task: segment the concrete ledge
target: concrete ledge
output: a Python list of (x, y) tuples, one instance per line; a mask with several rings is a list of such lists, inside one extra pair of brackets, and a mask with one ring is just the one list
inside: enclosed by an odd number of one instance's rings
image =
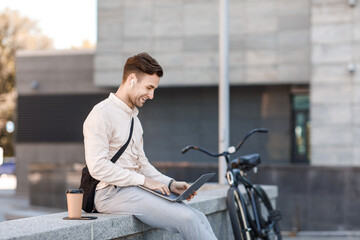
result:
[[(137, 240), (144, 239), (182, 239), (180, 235), (157, 229), (152, 228), (136, 219), (136, 218), (130, 215), (98, 214), (89, 214), (83, 213), (83, 216), (98, 216), (97, 220), (62, 220), (67, 216), (67, 212), (60, 213), (9, 221), (0, 223), (0, 239), (50, 239), (54, 240), (59, 239), (117, 239)], [(205, 213), (207, 216), (215, 232), (219, 239), (232, 239), (232, 234), (231, 226), (226, 205), (226, 195), (228, 187), (211, 184), (207, 184), (192, 201), (187, 204)], [(272, 199), (276, 197), (277, 189), (275, 186), (263, 186)]]

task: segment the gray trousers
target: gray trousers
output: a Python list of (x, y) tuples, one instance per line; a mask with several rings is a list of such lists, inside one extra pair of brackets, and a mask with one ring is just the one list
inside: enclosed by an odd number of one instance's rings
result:
[(126, 187), (122, 188), (109, 185), (108, 187), (96, 191), (95, 196), (95, 206), (98, 212), (104, 213), (121, 214), (129, 214), (134, 216), (144, 223), (152, 227), (164, 229), (173, 232), (180, 233), (183, 238), (189, 240), (210, 240), (217, 239), (205, 215), (201, 212), (183, 203), (174, 203), (161, 198), (137, 187)]

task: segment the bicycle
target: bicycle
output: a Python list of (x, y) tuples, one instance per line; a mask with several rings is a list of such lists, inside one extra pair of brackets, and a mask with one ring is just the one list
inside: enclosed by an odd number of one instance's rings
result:
[[(203, 148), (191, 145), (186, 147), (182, 150), (183, 154), (192, 149), (200, 151), (212, 157), (218, 157), (223, 156), (227, 163), (226, 178), (229, 185), (229, 189), (227, 193), (227, 203), (231, 222), (235, 240), (253, 240), (257, 239), (272, 240), (281, 240), (281, 234), (279, 224), (281, 217), (280, 211), (273, 209), (270, 200), (264, 190), (259, 185), (253, 185), (247, 177), (247, 173), (251, 170), (257, 171), (257, 166), (261, 163), (260, 154), (256, 153), (238, 157), (230, 161), (230, 156), (239, 150), (246, 140), (254, 133), (267, 133), (268, 129), (254, 129), (247, 133), (236, 147), (232, 146), (228, 148), (228, 150), (221, 153), (215, 154)], [(247, 200), (243, 195), (238, 188), (240, 184), (245, 187)]]

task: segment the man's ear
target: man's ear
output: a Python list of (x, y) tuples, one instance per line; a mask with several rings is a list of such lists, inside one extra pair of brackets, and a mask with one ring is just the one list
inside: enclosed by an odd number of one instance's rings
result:
[(128, 78), (130, 82), (130, 87), (134, 87), (133, 86), (137, 81), (136, 75), (134, 74), (130, 74)]

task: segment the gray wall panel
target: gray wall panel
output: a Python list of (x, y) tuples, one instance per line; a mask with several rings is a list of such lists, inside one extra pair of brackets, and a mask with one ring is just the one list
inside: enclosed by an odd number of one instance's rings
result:
[[(126, 58), (143, 51), (148, 52), (155, 57), (164, 68), (165, 74), (160, 86), (212, 86), (217, 85), (219, 76), (218, 67), (219, 15), (218, 2), (214, 0), (202, 1), (178, 1), (146, 0), (133, 2), (127, 1), (115, 2), (111, 0), (98, 1), (98, 47), (94, 58), (102, 61), (95, 61), (95, 84), (99, 86), (117, 86), (116, 79), (121, 78), (122, 64), (111, 68), (103, 63), (115, 58)], [(230, 65), (230, 82), (237, 84), (277, 84), (308, 83), (310, 76), (309, 67), (311, 63), (309, 58), (310, 42), (310, 0), (281, 1), (277, 0), (259, 1), (243, 1), (231, 0), (229, 4), (229, 15)], [(279, 61), (285, 50), (303, 49), (304, 54), (292, 54), (293, 65), (289, 66)], [(247, 56), (247, 50), (262, 54), (255, 59)], [(271, 61), (261, 61), (265, 50)], [(234, 62), (234, 56), (242, 55), (242, 59)], [(112, 78), (105, 76), (104, 71), (109, 71)], [(175, 65), (171, 55), (176, 56)], [(238, 68), (242, 69), (240, 74)]]
[[(154, 162), (170, 161), (179, 162), (183, 161), (198, 162), (216, 162), (216, 159), (210, 159), (205, 155), (195, 152), (190, 152), (185, 155), (180, 154), (181, 149), (187, 145), (200, 145), (216, 153), (218, 146), (218, 109), (217, 88), (213, 87), (205, 88), (159, 88), (153, 100), (140, 109), (140, 118), (142, 122), (144, 131), (144, 146), (149, 160)], [(254, 128), (264, 127), (269, 128), (269, 135), (254, 135), (239, 154), (258, 152), (262, 154), (264, 162), (289, 162), (290, 158), (290, 102), (289, 87), (285, 86), (253, 87), (231, 87), (231, 124), (230, 143), (235, 146), (247, 132)]]
[(269, 166), (264, 165), (259, 167), (258, 175), (250, 174), (252, 181), (259, 184), (273, 184), (278, 186), (279, 196), (277, 200), (277, 206), (281, 210), (283, 218), (281, 222), (281, 229), (286, 230), (299, 231), (303, 230), (312, 231), (358, 230), (360, 222), (357, 209), (360, 209), (360, 204), (358, 200), (360, 196), (360, 167), (323, 167), (296, 165)]

